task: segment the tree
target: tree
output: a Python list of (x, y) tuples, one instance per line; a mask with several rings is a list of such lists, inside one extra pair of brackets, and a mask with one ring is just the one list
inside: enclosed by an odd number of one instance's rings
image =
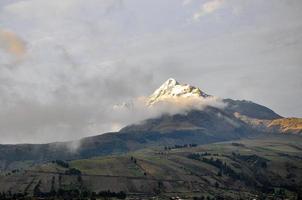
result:
[(67, 175), (81, 175), (82, 174), (81, 171), (75, 168), (72, 168), (65, 171), (66, 176)]
[(221, 168), (217, 174), (217, 176), (220, 176), (221, 178), (222, 174), (222, 171)]
[(33, 190), (34, 196), (40, 196), (41, 194), (40, 188), (41, 182), (41, 180), (39, 180), (39, 181), (35, 187), (34, 188), (34, 192)]

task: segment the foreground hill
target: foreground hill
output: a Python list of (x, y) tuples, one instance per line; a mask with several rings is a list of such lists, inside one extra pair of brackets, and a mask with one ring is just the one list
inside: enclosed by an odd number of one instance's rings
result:
[[(158, 148), (150, 148), (123, 155), (99, 157), (81, 160), (49, 162), (31, 167), (25, 170), (17, 170), (0, 176), (0, 191), (23, 194), (32, 195), (39, 197), (56, 196), (60, 198), (67, 194), (75, 198), (82, 194), (87, 197), (94, 196), (98, 198), (108, 195), (118, 196), (123, 199), (125, 193), (128, 198), (150, 199), (155, 196), (164, 199), (178, 196), (184, 199), (195, 199), (204, 197), (220, 199), (266, 199), (297, 199), (301, 197), (302, 173), (302, 137), (293, 136), (269, 135), (255, 138), (197, 146), (192, 144), (181, 146), (169, 146)], [(110, 190), (110, 195), (103, 192)]]

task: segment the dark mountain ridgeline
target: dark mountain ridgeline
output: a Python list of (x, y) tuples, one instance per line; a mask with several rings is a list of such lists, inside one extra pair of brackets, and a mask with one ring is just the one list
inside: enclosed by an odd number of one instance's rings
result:
[(227, 107), (225, 108), (226, 112), (233, 113), (237, 112), (248, 117), (258, 119), (270, 120), (282, 118), (283, 117), (279, 115), (270, 109), (266, 107), (253, 102), (244, 100), (239, 100), (225, 99), (223, 100), (226, 104), (227, 102)]

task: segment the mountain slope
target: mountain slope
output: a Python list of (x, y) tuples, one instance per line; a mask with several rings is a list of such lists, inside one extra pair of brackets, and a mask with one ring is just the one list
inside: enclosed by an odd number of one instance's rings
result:
[[(57, 143), (41, 144), (0, 145), (0, 170), (9, 170), (22, 166), (27, 167), (34, 163), (60, 159), (67, 160), (88, 158), (103, 155), (118, 154), (153, 146), (176, 145), (181, 145), (190, 143), (199, 144), (203, 144), (244, 138), (266, 133), (295, 133), (300, 134), (302, 125), (301, 119), (289, 119), (283, 118), (271, 110), (265, 107), (249, 101), (242, 101), (227, 99), (223, 100), (217, 99), (226, 105), (220, 106), (202, 104), (210, 99), (216, 100), (213, 96), (208, 95), (196, 87), (179, 83), (173, 79), (169, 79), (158, 89), (150, 96), (149, 101), (146, 102), (151, 109), (164, 101), (168, 101), (177, 99), (174, 107), (178, 105), (179, 100), (184, 101), (193, 99), (197, 101), (187, 101), (190, 103), (188, 109), (177, 114), (164, 114), (157, 118), (149, 119), (137, 124), (130, 125), (115, 133), (109, 133), (87, 138), (77, 141)], [(199, 101), (204, 107), (190, 107), (192, 103), (194, 104)]]
[(257, 104), (253, 102), (244, 100), (239, 100), (226, 99), (222, 100), (228, 105), (225, 108), (226, 112), (232, 113), (236, 113), (236, 112), (251, 118), (267, 120), (270, 120), (282, 118), (282, 117), (270, 109), (264, 106)]
[[(147, 120), (142, 123), (128, 126), (122, 129), (122, 131), (158, 131), (160, 132), (170, 130), (184, 130), (203, 129), (214, 134), (218, 131), (214, 127), (220, 127), (222, 131), (226, 123), (234, 125), (236, 124), (246, 129), (253, 129), (260, 132), (289, 133), (300, 134), (302, 131), (302, 122), (300, 119), (284, 118), (276, 113), (272, 110), (266, 107), (250, 101), (243, 100), (221, 99), (207, 94), (196, 87), (186, 84), (182, 84), (171, 78), (165, 82), (148, 97), (146, 104), (152, 107), (157, 105), (163, 102), (167, 102), (180, 107), (187, 106), (190, 111), (190, 109), (204, 114), (199, 116), (200, 123), (197, 125), (191, 122), (196, 120), (197, 117), (193, 118), (183, 118), (180, 120), (175, 120), (175, 117), (171, 116), (167, 116), (157, 119)], [(212, 123), (206, 128), (202, 126), (208, 122), (210, 118)], [(211, 103), (215, 102), (220, 104), (220, 106), (211, 105), (209, 102)], [(186, 112), (183, 116), (187, 116)], [(221, 104), (225, 104), (222, 107)], [(221, 117), (217, 117), (218, 114)]]
[(159, 118), (147, 120), (139, 124), (133, 125), (128, 126), (120, 130), (120, 132), (142, 132), (149, 131), (165, 133), (166, 132), (171, 132), (179, 130), (189, 131), (192, 130), (199, 130), (211, 136), (216, 137), (223, 136), (224, 140), (230, 138), (236, 135), (237, 137), (240, 136), (239, 132), (242, 131), (242, 135), (249, 133), (249, 127), (232, 115), (230, 115), (219, 109), (209, 106), (202, 110), (194, 110), (184, 114), (169, 115), (165, 115)]
[[(127, 154), (94, 158), (90, 159), (69, 161), (62, 166), (62, 162), (46, 163), (32, 167), (26, 170), (20, 170), (5, 176), (0, 176), (0, 191), (16, 193), (25, 193), (43, 198), (47, 195), (62, 195), (66, 192), (73, 190), (96, 192), (106, 191), (117, 192), (124, 191), (130, 199), (151, 199), (155, 197), (162, 199), (169, 199), (178, 196), (184, 199), (193, 199), (193, 197), (215, 197), (215, 199), (251, 199), (255, 198), (282, 199), (299, 199), (298, 195), (301, 191), (302, 177), (301, 136), (269, 135), (258, 138), (204, 145), (195, 147), (185, 146), (172, 146), (141, 150)], [(69, 174), (72, 168), (76, 174)]]
[(271, 121), (268, 125), (268, 127), (271, 131), (272, 132), (292, 133), (298, 134), (302, 134), (302, 119), (300, 118), (284, 118), (280, 119), (276, 119)]
[[(209, 114), (194, 111), (186, 116), (181, 115), (169, 116), (164, 116), (159, 119), (151, 119), (150, 122), (159, 124), (163, 127), (151, 127), (146, 129), (134, 130), (130, 127), (124, 129), (120, 132), (114, 133), (109, 133), (93, 137), (85, 138), (79, 141), (75, 141), (79, 145), (77, 149), (70, 149), (74, 142), (54, 143), (37, 145), (36, 144), (6, 145), (0, 145), (0, 170), (9, 170), (15, 168), (19, 162), (27, 162), (34, 163), (54, 160), (58, 159), (67, 160), (86, 158), (97, 156), (123, 153), (140, 149), (152, 146), (156, 146), (173, 145), (177, 144), (181, 145), (190, 143), (199, 144), (203, 144), (234, 139), (238, 139), (247, 135), (249, 130), (243, 126), (241, 128), (242, 123), (238, 120), (236, 126), (222, 121), (219, 125), (213, 126), (213, 129), (208, 129), (215, 123)], [(180, 121), (187, 121), (189, 124), (188, 129), (178, 128), (174, 125)], [(164, 128), (162, 122), (166, 123)], [(192, 128), (193, 124), (197, 128)], [(170, 127), (166, 126), (169, 122)], [(235, 118), (231, 120), (236, 120)]]

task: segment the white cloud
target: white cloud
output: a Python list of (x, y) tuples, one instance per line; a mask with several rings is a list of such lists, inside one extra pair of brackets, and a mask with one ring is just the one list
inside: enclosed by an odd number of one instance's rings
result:
[(183, 6), (185, 6), (191, 4), (193, 0), (184, 0), (183, 2)]
[[(295, 99), (301, 99), (301, 55), (301, 0), (293, 0), (289, 3), (281, 0), (246, 0), (229, 0), (219, 7), (216, 1), (202, 0), (195, 0), (183, 7), (183, 1), (167, 0), (144, 1), (140, 0), (11, 0), (0, 0), (0, 22), (2, 30), (9, 30), (26, 43), (26, 53), (21, 62), (15, 62), (15, 55), (8, 52), (4, 44), (15, 44), (3, 42), (0, 52), (0, 143), (35, 142), (45, 142), (75, 139), (117, 129), (128, 122), (132, 115), (127, 115), (124, 122), (108, 110), (112, 105), (140, 95), (145, 95), (169, 77), (173, 77), (183, 82), (199, 86), (212, 94), (224, 97), (253, 100), (278, 110), (283, 115), (301, 115), (302, 102)], [(236, 5), (243, 8), (240, 12), (242, 17), (235, 17), (231, 11), (224, 13), (224, 18), (217, 23), (210, 17), (202, 23), (188, 23), (187, 18), (192, 19), (192, 13), (201, 2), (206, 2), (207, 6), (200, 8), (205, 12), (212, 13), (222, 8), (226, 10)], [(22, 52), (14, 47), (12, 52)]]
[(167, 98), (163, 101), (159, 101), (151, 106), (147, 105), (148, 97), (141, 97), (137, 98), (126, 104), (124, 103), (120, 105), (112, 107), (114, 108), (108, 113), (112, 113), (107, 117), (111, 117), (112, 131), (117, 131), (118, 129), (130, 124), (139, 123), (146, 119), (155, 118), (160, 116), (165, 115), (185, 114), (192, 110), (198, 110), (202, 111), (209, 106), (218, 108), (222, 109), (227, 105), (220, 98), (212, 96), (206, 98), (196, 97), (189, 97), (191, 98), (183, 97), (175, 97)]
[(203, 4), (202, 3), (200, 10), (193, 15), (193, 19), (196, 20), (200, 19), (199, 18), (208, 14), (210, 14), (216, 11), (221, 8), (225, 1), (223, 0), (211, 0), (207, 2)]

